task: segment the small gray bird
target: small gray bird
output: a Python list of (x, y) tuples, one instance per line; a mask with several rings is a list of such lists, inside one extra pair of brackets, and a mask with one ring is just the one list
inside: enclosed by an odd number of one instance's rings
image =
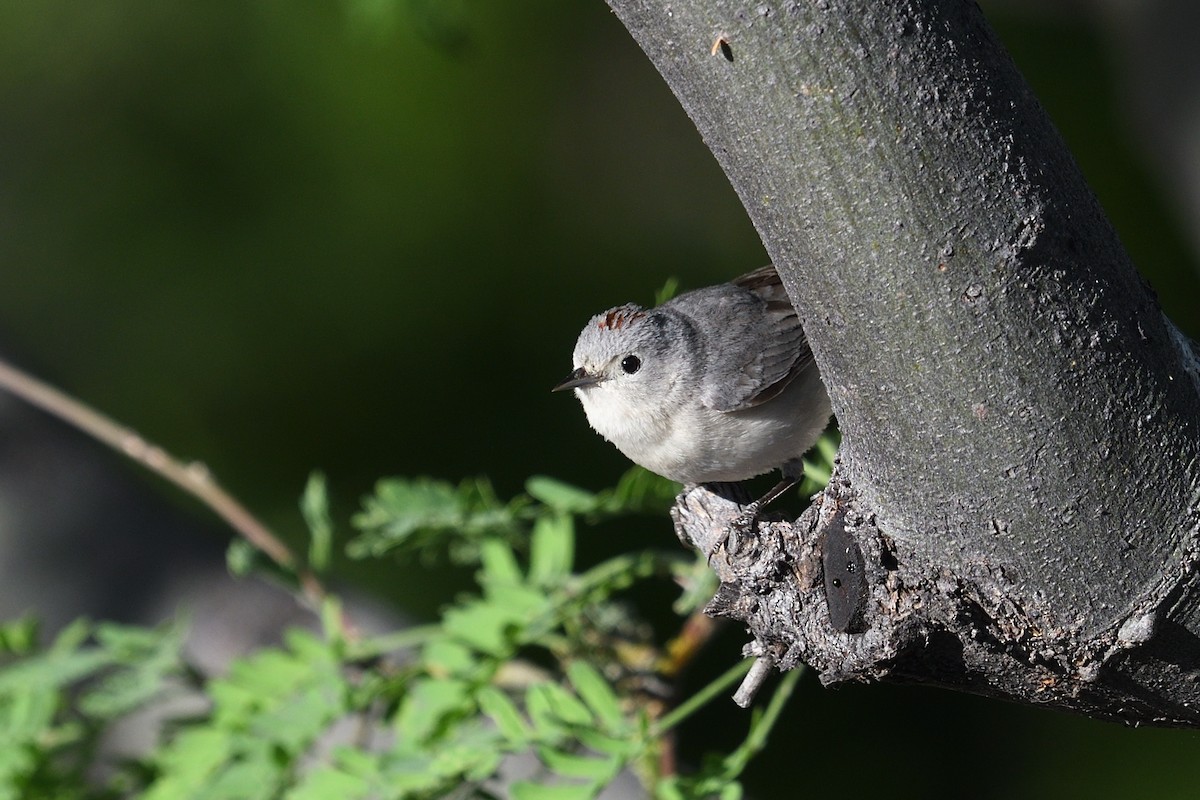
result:
[(774, 268), (767, 266), (724, 284), (687, 292), (651, 310), (629, 303), (594, 316), (582, 330), (573, 352), (574, 371), (552, 390), (574, 389), (593, 428), (634, 462), (666, 478), (687, 484), (741, 481), (781, 467), (785, 480), (747, 510), (748, 519), (797, 482), (801, 474), (801, 457), (813, 444), (830, 419), (830, 403), (796, 313)]

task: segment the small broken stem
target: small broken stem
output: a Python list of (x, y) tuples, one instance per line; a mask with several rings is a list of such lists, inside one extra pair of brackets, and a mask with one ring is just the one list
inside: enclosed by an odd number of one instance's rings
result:
[(774, 659), (764, 655), (757, 658), (732, 698), (736, 704), (743, 708), (748, 708), (772, 672), (775, 665)]
[(59, 390), (0, 359), (0, 387), (120, 452), (197, 498), (224, 520), (240, 535), (282, 568), (295, 573), (304, 598), (315, 610), (319, 610), (327, 593), (317, 576), (301, 564), (289, 548), (234, 497), (219, 485), (206, 467), (200, 462), (184, 463), (138, 434)]

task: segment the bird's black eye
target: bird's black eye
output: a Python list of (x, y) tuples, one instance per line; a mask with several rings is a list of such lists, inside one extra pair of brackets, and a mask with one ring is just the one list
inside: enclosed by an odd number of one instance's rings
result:
[(640, 369), (642, 362), (636, 355), (628, 355), (622, 359), (620, 366), (625, 373), (630, 374), (636, 373)]

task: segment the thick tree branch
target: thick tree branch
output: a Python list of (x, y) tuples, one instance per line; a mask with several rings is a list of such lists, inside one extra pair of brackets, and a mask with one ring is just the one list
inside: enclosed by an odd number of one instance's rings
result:
[[(845, 441), (834, 485), (802, 520), (765, 528), (755, 561), (729, 559), (714, 610), (750, 621), (758, 649), (786, 669), (801, 660), (819, 668), (825, 681), (871, 678), (919, 680), (1140, 723), (1197, 725), (1200, 699), (1200, 382), (1188, 344), (1163, 317), (1059, 138), (974, 4), (957, 0), (804, 0), (771, 4), (704, 0), (686, 3), (609, 0), (616, 12), (672, 87), (736, 188), (796, 302), (829, 389)], [(685, 494), (677, 511), (681, 534), (702, 546), (720, 515), (713, 494)]]

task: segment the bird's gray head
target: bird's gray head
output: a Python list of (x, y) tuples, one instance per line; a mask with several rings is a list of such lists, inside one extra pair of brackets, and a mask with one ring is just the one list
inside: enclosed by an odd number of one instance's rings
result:
[(592, 427), (634, 462), (655, 473), (683, 483), (742, 480), (798, 460), (820, 432), (829, 418), (829, 403), (795, 312), (774, 269), (767, 267), (727, 283), (687, 292), (651, 310), (633, 304), (616, 307), (592, 317), (579, 335), (573, 354), (574, 371), (554, 390), (574, 390)]
[(692, 345), (695, 337), (686, 321), (660, 308), (648, 310), (628, 303), (594, 316), (582, 330), (573, 353), (574, 371), (555, 390), (574, 389), (594, 427), (608, 438), (614, 425), (636, 424), (635, 418), (654, 416), (677, 401), (676, 394), (681, 382), (687, 380), (696, 363)]

